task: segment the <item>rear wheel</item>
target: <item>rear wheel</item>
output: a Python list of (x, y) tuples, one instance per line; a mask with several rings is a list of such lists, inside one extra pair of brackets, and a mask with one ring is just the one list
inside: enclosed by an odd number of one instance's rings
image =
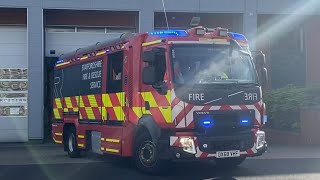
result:
[(67, 137), (64, 143), (66, 143), (67, 150), (69, 157), (73, 158), (77, 158), (80, 157), (80, 150), (77, 146), (76, 131), (77, 130), (73, 127), (70, 127), (69, 131), (68, 132)]
[(217, 167), (226, 168), (234, 168), (241, 164), (246, 158), (244, 155), (243, 157), (229, 158), (215, 159), (215, 162)]
[(147, 131), (145, 131), (140, 134), (138, 134), (138, 135), (135, 142), (135, 151), (134, 162), (136, 167), (140, 170), (147, 173), (157, 174), (161, 172), (162, 172), (163, 169), (165, 165), (165, 161), (159, 159), (159, 157), (157, 149), (157, 145), (153, 142), (152, 143), (152, 139), (150, 135)]

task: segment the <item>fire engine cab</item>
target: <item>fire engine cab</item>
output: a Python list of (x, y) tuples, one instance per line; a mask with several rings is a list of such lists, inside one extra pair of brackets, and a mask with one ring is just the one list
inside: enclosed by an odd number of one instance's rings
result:
[(54, 76), (54, 87), (52, 136), (55, 143), (62, 144), (70, 157), (80, 157), (82, 153), (88, 151), (100, 154), (110, 154), (125, 157), (131, 157), (137, 168), (146, 172), (160, 172), (169, 160), (186, 159), (214, 159), (218, 166), (231, 167), (238, 165), (243, 162), (245, 158), (261, 155), (266, 151), (267, 145), (264, 132), (262, 128), (266, 120), (266, 114), (265, 105), (262, 99), (262, 88), (266, 81), (266, 68), (256, 64), (264, 64), (264, 55), (260, 53), (253, 57), (249, 47), (248, 41), (244, 35), (231, 32), (223, 28), (217, 28), (211, 29), (200, 26), (185, 30), (169, 30), (143, 33), (134, 35), (124, 34), (117, 38), (106, 41), (62, 55), (55, 65)]

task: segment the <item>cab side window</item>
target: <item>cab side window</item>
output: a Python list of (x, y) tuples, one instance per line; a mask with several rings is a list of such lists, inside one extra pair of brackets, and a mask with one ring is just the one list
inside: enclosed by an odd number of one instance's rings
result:
[(107, 89), (107, 93), (111, 93), (122, 92), (122, 84), (123, 66), (123, 51), (121, 51), (119, 52), (113, 53), (108, 55), (107, 60)]

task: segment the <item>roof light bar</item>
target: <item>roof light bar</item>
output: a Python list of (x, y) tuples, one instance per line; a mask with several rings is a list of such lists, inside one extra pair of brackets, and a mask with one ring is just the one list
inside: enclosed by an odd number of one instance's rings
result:
[(230, 37), (236, 40), (246, 40), (246, 38), (243, 34), (235, 33), (229, 32), (231, 33), (228, 33)]
[(163, 36), (161, 37), (166, 36), (186, 36), (188, 35), (186, 31), (182, 30), (168, 30), (164, 31), (160, 31), (150, 32), (149, 35), (152, 35)]

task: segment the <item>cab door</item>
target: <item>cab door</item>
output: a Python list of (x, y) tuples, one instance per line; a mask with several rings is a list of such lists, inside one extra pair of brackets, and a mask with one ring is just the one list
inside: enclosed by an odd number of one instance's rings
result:
[(123, 51), (112, 53), (107, 55), (107, 76), (106, 91), (106, 95), (104, 96), (106, 104), (106, 110), (107, 114), (106, 121), (107, 119), (107, 124), (113, 126), (121, 126), (123, 123), (125, 119), (125, 93), (123, 89)]

